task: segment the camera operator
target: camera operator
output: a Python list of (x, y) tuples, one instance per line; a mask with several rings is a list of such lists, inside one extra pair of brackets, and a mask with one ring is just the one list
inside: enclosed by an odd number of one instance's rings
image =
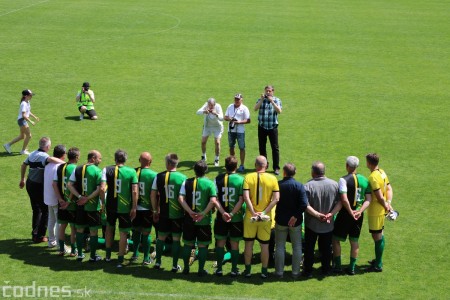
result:
[(245, 129), (244, 125), (250, 123), (250, 113), (248, 108), (243, 104), (243, 96), (240, 94), (236, 94), (234, 98), (234, 103), (230, 104), (227, 109), (223, 120), (229, 121), (228, 140), (229, 141), (230, 153), (231, 156), (235, 156), (235, 145), (237, 140), (240, 151), (240, 165), (237, 171), (241, 173), (244, 172), (245, 154)]
[(80, 113), (80, 120), (84, 120), (84, 114), (86, 113), (92, 121), (93, 120), (97, 120), (97, 115), (95, 110), (94, 109), (95, 98), (94, 93), (91, 89), (90, 91), (90, 86), (89, 82), (84, 82), (82, 86), (82, 89), (78, 91), (76, 98), (78, 109)]
[(278, 114), (281, 114), (282, 110), (282, 104), (280, 99), (274, 96), (274, 87), (269, 85), (265, 87), (265, 91), (258, 100), (254, 108), (255, 112), (259, 110), (258, 117), (258, 131), (259, 151), (260, 155), (267, 157), (266, 145), (267, 141), (268, 136), (272, 150), (273, 168), (275, 175), (279, 175), (280, 171), (279, 160), (278, 128)]

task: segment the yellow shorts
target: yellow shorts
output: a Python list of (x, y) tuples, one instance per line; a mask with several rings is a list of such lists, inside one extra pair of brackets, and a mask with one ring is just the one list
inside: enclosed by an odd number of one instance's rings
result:
[(385, 216), (383, 215), (379, 215), (381, 216), (368, 216), (369, 231), (371, 231), (369, 232), (376, 231), (374, 232), (380, 231), (384, 229)]
[(261, 242), (267, 242), (270, 240), (271, 228), (271, 222), (257, 222), (251, 223), (249, 218), (244, 218), (244, 231), (243, 235), (244, 239), (256, 239)]

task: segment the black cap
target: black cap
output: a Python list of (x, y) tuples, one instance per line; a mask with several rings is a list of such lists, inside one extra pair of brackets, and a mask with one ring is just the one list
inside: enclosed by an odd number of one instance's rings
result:
[(22, 95), (25, 96), (31, 95), (35, 95), (31, 90), (27, 89), (26, 89), (22, 91)]
[(82, 86), (83, 87), (90, 87), (90, 86), (89, 82), (84, 82)]

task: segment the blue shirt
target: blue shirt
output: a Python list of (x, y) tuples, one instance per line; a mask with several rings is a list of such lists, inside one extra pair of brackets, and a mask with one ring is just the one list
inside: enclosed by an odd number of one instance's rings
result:
[(303, 213), (307, 207), (308, 203), (306, 192), (304, 186), (293, 178), (291, 177), (285, 177), (283, 180), (279, 181), (279, 185), (280, 195), (279, 201), (276, 207), (275, 218), (276, 224), (283, 226), (288, 226), (288, 222), (293, 215), (297, 220), (294, 227), (300, 226), (303, 221)]
[[(278, 114), (274, 107), (271, 103), (267, 98), (264, 98), (259, 109), (258, 118), (259, 126), (263, 128), (268, 130), (276, 128), (278, 125), (278, 117), (277, 119)], [(274, 103), (282, 109), (282, 104), (280, 99), (274, 96), (273, 95), (273, 99)]]

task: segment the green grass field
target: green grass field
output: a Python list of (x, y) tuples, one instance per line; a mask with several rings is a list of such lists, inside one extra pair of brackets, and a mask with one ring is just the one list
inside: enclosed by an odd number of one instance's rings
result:
[[(448, 160), (450, 121), (449, 1), (359, 1), (247, 0), (133, 1), (3, 0), (0, 4), (0, 61), (2, 113), (0, 133), (2, 145), (18, 134), (16, 120), (21, 90), (29, 88), (35, 92), (31, 111), (42, 119), (32, 130), (31, 150), (36, 149), (40, 136), (50, 136), (54, 145), (79, 146), (84, 160), (89, 149), (98, 149), (103, 155), (102, 167), (113, 163), (114, 150), (121, 148), (129, 151), (129, 166), (137, 166), (140, 151), (150, 151), (154, 157), (153, 170), (162, 171), (164, 154), (177, 152), (182, 160), (179, 170), (193, 177), (192, 165), (200, 156), (201, 118), (194, 113), (210, 97), (215, 97), (225, 110), (237, 92), (244, 94), (244, 103), (251, 109), (266, 84), (274, 84), (276, 94), (283, 102), (283, 113), (279, 119), (281, 163), (291, 161), (298, 166), (297, 180), (307, 182), (312, 161), (323, 160), (327, 166), (327, 176), (336, 180), (345, 173), (345, 158), (349, 155), (359, 156), (362, 162), (369, 151), (381, 154), (380, 166), (388, 173), (394, 192), (393, 206), (400, 211), (399, 220), (386, 225), (386, 246), (383, 273), (317, 278), (306, 281), (246, 279), (187, 276), (135, 265), (117, 271), (114, 265), (81, 263), (58, 257), (43, 244), (30, 244), (31, 209), (26, 191), (18, 188), (21, 164), (25, 157), (18, 155), (22, 142), (13, 146), (14, 155), (0, 154), (0, 286), (69, 286), (72, 299), (83, 295), (76, 290), (89, 290), (92, 298), (119, 299), (155, 298), (254, 299), (323, 298), (386, 298), (447, 299), (450, 292), (448, 250), (450, 234), (448, 224), (450, 176)], [(78, 122), (75, 95), (83, 81), (89, 81), (96, 95), (99, 120)], [(253, 122), (246, 127), (247, 160), (246, 167), (250, 169), (257, 154), (257, 114), (251, 110)], [(373, 256), (373, 244), (365, 222), (361, 239), (359, 264), (362, 269)], [(222, 139), (222, 159), (228, 152), (226, 133)], [(224, 169), (211, 166), (208, 177), (213, 178)], [(343, 265), (348, 264), (349, 246), (343, 247)], [(208, 143), (209, 163), (213, 156), (213, 142)], [(257, 258), (252, 272), (260, 272)], [(359, 172), (368, 176), (363, 162)]]

